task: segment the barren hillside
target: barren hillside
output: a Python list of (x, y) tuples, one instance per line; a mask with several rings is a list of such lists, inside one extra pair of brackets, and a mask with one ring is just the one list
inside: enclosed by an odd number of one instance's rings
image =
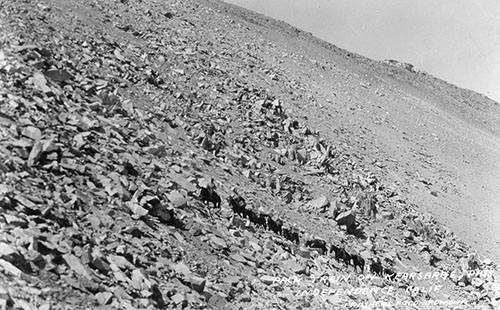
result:
[[(407, 194), (410, 201), (429, 211), (484, 254), (496, 259), (500, 258), (500, 225), (496, 225), (500, 217), (500, 210), (496, 207), (500, 198), (500, 155), (499, 151), (500, 119), (500, 108), (498, 103), (480, 94), (457, 87), (418, 70), (411, 65), (394, 61), (378, 62), (339, 48), (281, 22), (231, 6), (224, 5), (221, 10), (258, 26), (261, 35), (274, 43), (273, 51), (283, 55), (290, 52), (301, 58), (288, 61), (282, 56), (273, 63), (288, 77), (294, 77), (301, 82), (305, 95), (299, 98), (301, 111), (306, 104), (306, 114), (317, 129), (334, 141), (340, 135), (330, 135), (331, 129), (345, 129), (354, 137), (346, 137), (355, 151), (370, 161), (378, 160), (385, 162), (380, 172), (389, 183), (398, 182), (397, 187)], [(282, 96), (288, 96), (281, 86), (275, 91), (282, 91)], [(292, 93), (290, 100), (296, 99)]]
[(397, 61), (377, 62), (329, 44), (284, 23), (219, 1), (89, 0), (0, 1), (0, 309), (381, 309), (495, 309), (500, 301), (500, 285), (496, 269), (500, 251), (499, 201), (500, 163), (500, 111), (497, 103), (479, 94), (459, 88)]

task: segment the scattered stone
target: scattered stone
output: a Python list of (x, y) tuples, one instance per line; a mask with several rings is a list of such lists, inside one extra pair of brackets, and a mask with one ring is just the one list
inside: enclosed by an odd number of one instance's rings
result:
[(16, 298), (14, 307), (16, 308), (20, 308), (24, 310), (38, 310), (38, 307), (35, 306), (31, 303), (25, 300), (21, 299), (17, 299)]
[(183, 208), (187, 206), (187, 200), (181, 193), (177, 191), (174, 191), (167, 195), (167, 196), (169, 200), (172, 204), (174, 208)]
[(169, 172), (167, 175), (173, 182), (177, 184), (182, 188), (189, 193), (195, 193), (197, 190), (196, 186), (187, 179), (182, 175), (178, 173), (174, 172)]
[(260, 278), (261, 282), (267, 285), (269, 285), (273, 284), (276, 280), (276, 278), (271, 276), (265, 275)]
[(15, 254), (19, 254), (18, 253), (14, 248), (7, 244), (2, 242), (0, 242), (0, 258), (4, 258), (4, 259)]
[(386, 211), (382, 211), (380, 214), (381, 218), (385, 220), (393, 220), (394, 218), (394, 216), (392, 212)]
[(13, 306), (14, 302), (10, 296), (10, 295), (7, 289), (2, 286), (0, 286), (0, 309), (5, 309), (10, 308)]
[(175, 272), (179, 274), (185, 275), (190, 275), (191, 273), (191, 272), (188, 266), (185, 264), (181, 262), (172, 267)]
[(104, 273), (106, 273), (110, 271), (111, 270), (110, 266), (104, 259), (99, 257), (94, 257), (90, 262), (90, 266)]
[(185, 295), (180, 293), (178, 293), (169, 298), (175, 303), (173, 304), (180, 305), (184, 305), (186, 301)]
[(7, 272), (15, 276), (16, 277), (21, 278), (23, 274), (23, 272), (18, 268), (6, 260), (0, 259), (0, 267)]
[(205, 279), (195, 275), (190, 275), (188, 280), (191, 288), (201, 294), (202, 293), (203, 293), (205, 287), (206, 281)]
[(207, 304), (208, 307), (212, 309), (229, 309), (225, 306), (229, 304), (228, 303), (225, 298), (219, 295), (215, 294), (209, 297)]
[(63, 257), (66, 262), (70, 268), (78, 274), (82, 276), (90, 279), (92, 276), (91, 277), (91, 272), (87, 267), (83, 265), (79, 259), (75, 256), (70, 254), (65, 254)]
[(104, 306), (110, 304), (113, 296), (113, 294), (109, 292), (100, 292), (95, 295), (95, 296), (98, 302), (101, 306)]
[(19, 217), (13, 215), (7, 214), (3, 214), (3, 218), (4, 218), (6, 223), (13, 226), (17, 227), (21, 227), (23, 228), (27, 227), (28, 223), (27, 221)]
[(123, 270), (126, 269), (132, 270), (135, 269), (135, 266), (131, 263), (124, 257), (119, 255), (109, 255), (108, 257), (107, 255), (107, 260), (112, 264)]
[(307, 259), (311, 258), (311, 251), (307, 249), (301, 247), (297, 249), (296, 250), (295, 254), (304, 258)]
[(403, 233), (403, 237), (407, 239), (412, 239), (413, 237), (412, 232), (408, 231), (404, 231)]
[(345, 225), (347, 228), (348, 229), (354, 225), (356, 221), (356, 218), (354, 214), (351, 210), (349, 210), (338, 215), (336, 219), (335, 219), (338, 225)]
[(306, 150), (304, 149), (300, 149), (296, 151), (297, 160), (300, 164), (304, 164), (306, 163), (308, 159), (308, 155)]
[(72, 75), (67, 72), (66, 70), (50, 69), (45, 72), (45, 75), (55, 82), (64, 82), (72, 78)]
[(52, 91), (52, 89), (47, 85), (47, 81), (43, 75), (44, 74), (42, 74), (38, 72), (33, 73), (32, 82), (34, 86), (34, 88), (44, 93), (51, 93)]
[(210, 239), (212, 245), (219, 249), (226, 249), (228, 247), (226, 242), (223, 239), (216, 236), (211, 236)]
[(134, 214), (140, 217), (147, 215), (149, 212), (148, 210), (144, 208), (137, 204), (135, 204), (131, 202), (126, 202), (127, 206), (129, 207), (133, 214)]
[(293, 260), (288, 260), (284, 262), (283, 261), (284, 266), (290, 270), (291, 271), (297, 274), (304, 274), (306, 271), (306, 267), (300, 264)]
[(310, 209), (319, 211), (320, 212), (324, 212), (328, 208), (330, 204), (328, 198), (324, 196), (322, 196), (308, 203)]
[(33, 126), (28, 126), (24, 128), (22, 132), (22, 135), (31, 139), (35, 141), (39, 141), (40, 140), (42, 136), (42, 132), (37, 128)]

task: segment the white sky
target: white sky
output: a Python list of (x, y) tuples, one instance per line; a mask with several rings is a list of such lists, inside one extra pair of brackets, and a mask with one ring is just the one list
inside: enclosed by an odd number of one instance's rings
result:
[(480, 92), (500, 103), (500, 0), (223, 0), (286, 22), (340, 47), (377, 60), (392, 59), (412, 63), (415, 67), (459, 86)]

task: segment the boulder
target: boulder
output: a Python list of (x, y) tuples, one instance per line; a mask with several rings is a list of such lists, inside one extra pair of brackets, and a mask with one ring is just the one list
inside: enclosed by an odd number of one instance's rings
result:
[(204, 290), (206, 282), (206, 279), (203, 278), (193, 274), (188, 277), (187, 281), (192, 289), (196, 291), (201, 294)]
[(187, 199), (178, 191), (172, 191), (171, 193), (167, 194), (167, 197), (168, 199), (172, 204), (174, 208), (182, 208), (187, 206)]
[(8, 214), (4, 214), (3, 216), (6, 223), (10, 225), (18, 227), (25, 228), (28, 226), (28, 222), (24, 219), (14, 215)]
[(283, 262), (284, 267), (297, 274), (304, 274), (306, 271), (306, 267), (298, 263), (294, 260), (293, 259), (289, 259), (289, 260)]
[(14, 302), (9, 294), (8, 290), (2, 286), (0, 286), (0, 309), (10, 309), (13, 307), (14, 303)]
[(40, 140), (42, 136), (42, 132), (37, 128), (33, 126), (26, 126), (22, 131), (22, 136), (24, 136), (36, 141)]
[(104, 306), (110, 303), (113, 296), (113, 294), (109, 292), (100, 292), (95, 295), (95, 297), (96, 299), (101, 306)]
[(2, 242), (0, 242), (0, 258), (4, 258), (15, 255), (18, 255), (18, 253), (14, 248), (7, 244)]
[(343, 205), (337, 200), (333, 201), (335, 202), (329, 204), (330, 207), (328, 213), (328, 217), (335, 219), (341, 213)]
[(149, 214), (153, 216), (158, 218), (161, 222), (166, 223), (167, 223), (172, 220), (174, 216), (173, 211), (169, 209), (165, 206), (158, 204), (153, 207), (149, 212)]
[(354, 225), (356, 221), (356, 218), (352, 210), (349, 210), (338, 215), (335, 219), (338, 225), (345, 225), (348, 229)]
[(308, 206), (309, 204), (310, 209), (315, 210), (322, 212), (326, 211), (327, 208), (330, 204), (328, 198), (324, 196), (320, 196), (320, 197), (310, 202), (309, 202)]
[(176, 273), (181, 275), (188, 276), (192, 274), (192, 273), (189, 267), (185, 263), (181, 262), (171, 266), (171, 269), (176, 272)]
[(267, 285), (270, 285), (274, 283), (276, 279), (276, 278), (271, 276), (265, 275), (260, 278), (261, 282)]
[(194, 184), (181, 174), (180, 174), (173, 171), (167, 174), (167, 175), (172, 181), (173, 182), (177, 184), (183, 189), (189, 193), (193, 193), (197, 191), (197, 188)]
[(394, 216), (392, 212), (386, 211), (384, 211), (380, 213), (381, 218), (387, 220), (393, 220), (394, 218)]
[(210, 238), (210, 239), (212, 246), (213, 246), (218, 249), (225, 249), (228, 247), (227, 244), (222, 238), (212, 235)]
[(237, 228), (244, 229), (245, 227), (246, 220), (243, 219), (235, 216), (233, 216), (230, 221), (230, 227), (233, 227)]
[(311, 250), (302, 248), (298, 248), (295, 250), (295, 254), (304, 258), (307, 259), (311, 258)]
[(488, 296), (490, 299), (491, 300), (500, 303), (500, 283), (489, 283), (487, 286)]
[(308, 159), (307, 158), (307, 151), (304, 149), (300, 149), (296, 151), (296, 154), (297, 160), (300, 164), (304, 164), (306, 163)]

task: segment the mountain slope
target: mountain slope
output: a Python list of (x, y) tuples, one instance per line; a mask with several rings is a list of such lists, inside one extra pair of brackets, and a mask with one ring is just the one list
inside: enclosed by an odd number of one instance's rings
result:
[[(500, 111), (498, 104), (484, 96), (452, 85), (397, 61), (378, 62), (341, 49), (281, 22), (231, 6), (224, 5), (221, 10), (258, 25), (263, 36), (276, 43), (277, 54), (295, 51), (303, 61), (285, 61), (280, 64), (285, 73), (292, 72), (304, 78), (303, 89), (315, 95), (317, 105), (308, 105), (308, 115), (331, 115), (328, 120), (334, 123), (340, 123), (357, 136), (350, 144), (366, 139), (372, 145), (371, 150), (365, 151), (363, 145), (356, 147), (356, 151), (373, 159), (392, 158), (383, 172), (388, 178), (388, 182), (401, 181), (398, 185), (410, 194), (409, 199), (434, 214), (462, 237), (484, 254), (499, 259), (500, 225), (495, 224), (500, 217), (497, 206), (499, 199), (498, 189), (500, 185), (499, 123)], [(418, 178), (428, 178), (432, 186), (419, 182)], [(433, 191), (439, 192), (438, 200), (428, 193)], [(374, 137), (365, 137), (372, 132)], [(308, 104), (310, 100), (304, 100), (303, 104)], [(308, 70), (312, 63), (314, 70)], [(469, 228), (464, 232), (463, 225)]]

